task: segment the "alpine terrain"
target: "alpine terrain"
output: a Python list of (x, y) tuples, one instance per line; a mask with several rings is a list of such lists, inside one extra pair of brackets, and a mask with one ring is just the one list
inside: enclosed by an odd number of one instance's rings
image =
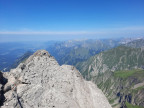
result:
[(79, 62), (76, 67), (78, 68), (84, 77), (88, 80), (90, 80), (97, 84), (100, 89), (101, 89), (108, 99), (112, 106), (112, 107), (117, 108), (143, 108), (144, 106), (144, 52), (143, 47), (140, 47), (138, 43), (143, 40), (138, 40), (136, 45), (136, 41), (123, 45), (120, 46), (107, 51), (102, 52), (92, 57), (91, 58), (84, 62)]
[(0, 102), (1, 108), (111, 108), (111, 106), (104, 95), (101, 90), (96, 87), (96, 85), (89, 81), (84, 80), (82, 76), (78, 70), (72, 66), (66, 65), (64, 65), (60, 66), (57, 62), (47, 51), (43, 50), (38, 50), (25, 61), (24, 62), (19, 64), (17, 68), (13, 69), (12, 68), (10, 72), (1, 73), (0, 76), (0, 87), (1, 85), (0, 94)]

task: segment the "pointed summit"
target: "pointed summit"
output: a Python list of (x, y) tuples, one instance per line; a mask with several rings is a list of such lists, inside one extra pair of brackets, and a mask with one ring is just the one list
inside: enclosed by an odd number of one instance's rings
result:
[(52, 56), (45, 50), (40, 50), (36, 51), (33, 55), (36, 56), (50, 56), (48, 57)]
[(88, 82), (84, 80), (82, 76), (78, 70), (72, 66), (65, 65), (61, 66), (57, 63), (57, 62), (47, 51), (43, 50), (38, 50), (23, 63), (20, 64), (17, 68), (12, 70), (4, 75), (7, 76), (8, 82), (5, 86), (4, 89), (5, 93), (4, 95), (6, 99), (2, 108), (20, 108), (18, 107), (25, 108), (111, 108), (111, 107), (101, 90), (98, 89), (92, 82)]

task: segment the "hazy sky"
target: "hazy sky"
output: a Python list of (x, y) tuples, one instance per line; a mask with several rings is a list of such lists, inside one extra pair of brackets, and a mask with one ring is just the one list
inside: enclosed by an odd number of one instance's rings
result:
[[(0, 0), (0, 42), (5, 41), (9, 41), (32, 40), (52, 40), (82, 38), (89, 38), (112, 37), (135, 36), (144, 36), (144, 0)], [(44, 38), (45, 39), (41, 39), (41, 37)]]

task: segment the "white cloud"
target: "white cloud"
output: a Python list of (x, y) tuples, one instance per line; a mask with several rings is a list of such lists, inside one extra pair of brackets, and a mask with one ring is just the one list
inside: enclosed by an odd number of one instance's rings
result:
[(5, 32), (0, 32), (0, 34), (41, 34), (54, 35), (60, 35), (58, 34), (62, 35), (69, 34), (73, 35), (82, 34), (94, 34), (97, 32), (80, 32), (82, 31), (78, 32), (39, 32), (35, 31), (31, 32), (14, 32), (9, 31)]
[(101, 35), (107, 34), (111, 34), (126, 33), (137, 33), (141, 32), (144, 33), (144, 27), (126, 27), (122, 28), (117, 28), (101, 29), (93, 31), (69, 31), (71, 32), (65, 31), (67, 32), (63, 31), (59, 32), (60, 31), (27, 31), (29, 30), (25, 31), (27, 30), (23, 31), (0, 31), (0, 34), (7, 34), (11, 35), (9, 34), (15, 35), (13, 34), (26, 35), (36, 35), (34, 34), (43, 35), (96, 35), (103, 34)]

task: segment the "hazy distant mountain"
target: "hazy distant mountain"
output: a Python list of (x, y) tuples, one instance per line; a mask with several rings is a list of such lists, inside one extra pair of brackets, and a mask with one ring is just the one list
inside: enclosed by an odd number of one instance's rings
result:
[(6, 69), (9, 70), (15, 68), (21, 63), (23, 62), (34, 53), (30, 51), (26, 51), (28, 52), (24, 53), (24, 55), (23, 55), (19, 58), (11, 65)]
[(109, 100), (109, 101), (113, 107), (119, 107), (121, 106), (125, 108), (125, 106), (131, 106), (130, 108), (134, 105), (136, 107), (135, 105), (144, 107), (144, 69), (143, 71), (144, 65), (144, 50), (140, 48), (132, 48), (124, 46), (121, 46), (102, 52), (94, 56), (87, 60), (88, 61), (78, 63), (76, 66), (80, 71), (85, 78), (89, 80), (91, 80), (97, 84), (99, 88), (103, 91)]
[(114, 40), (108, 39), (110, 40), (72, 40), (61, 42), (63, 41), (55, 42), (57, 41), (41, 42), (31, 42), (13, 43), (0, 43), (0, 70), (5, 71), (10, 71), (8, 70), (14, 66), (11, 65), (14, 65), (20, 62), (21, 57), (28, 51), (34, 52), (35, 51), (39, 49), (47, 49), (58, 61), (60, 65), (65, 64), (70, 64), (75, 65), (77, 62), (86, 60), (87, 59), (93, 55), (94, 55), (100, 52), (114, 47), (117, 46), (119, 41), (118, 40)]
[[(21, 61), (19, 59), (28, 51), (34, 52), (35, 51), (39, 49), (45, 49), (49, 51), (56, 59), (60, 65), (65, 64), (76, 65), (76, 63), (82, 61), (86, 60), (90, 57), (101, 52), (115, 47), (121, 44), (125, 41), (127, 41), (122, 38), (120, 39), (108, 39), (94, 40), (90, 39), (80, 40), (59, 41), (38, 42), (29, 42), (13, 43), (15, 42), (7, 43), (0, 43), (0, 70), (5, 71), (9, 71), (10, 68), (13, 67), (12, 65), (16, 64), (17, 61)], [(130, 43), (130, 40), (129, 41)]]
[(51, 44), (55, 43), (55, 41), (51, 41), (47, 42), (12, 42), (4, 43), (0, 43), (0, 70), (3, 71), (9, 71), (10, 68), (14, 66), (11, 65), (15, 65), (24, 54), (29, 51), (32, 52), (33, 52), (39, 49), (44, 49), (50, 45), (53, 45)]
[(103, 51), (110, 49), (119, 45), (120, 40), (108, 39), (104, 39), (106, 40), (72, 40), (59, 43), (57, 43), (53, 45), (52, 46), (47, 48), (47, 49), (52, 55), (53, 56), (54, 56), (60, 65), (65, 64), (75, 65), (78, 62), (86, 60), (90, 57)]
[(14, 61), (20, 57), (25, 53), (27, 45), (26, 47), (25, 44), (19, 43), (0, 43), (0, 70), (7, 70), (8, 67), (14, 63)]
[(144, 37), (132, 37), (130, 38), (121, 38), (121, 39), (120, 43), (123, 44), (125, 44), (130, 43), (130, 42), (139, 40), (144, 39)]
[(125, 44), (124, 45), (129, 47), (138, 48), (144, 48), (144, 39), (139, 39), (132, 41)]

